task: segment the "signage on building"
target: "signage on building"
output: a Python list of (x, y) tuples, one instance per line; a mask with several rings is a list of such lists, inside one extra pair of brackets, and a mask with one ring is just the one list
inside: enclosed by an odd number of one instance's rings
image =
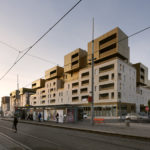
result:
[(149, 107), (147, 106), (146, 105), (145, 109), (148, 113), (149, 110)]
[(92, 101), (92, 96), (88, 96), (88, 102), (91, 103)]
[(68, 122), (74, 122), (75, 121), (74, 117), (75, 113), (74, 109), (67, 109), (67, 118)]

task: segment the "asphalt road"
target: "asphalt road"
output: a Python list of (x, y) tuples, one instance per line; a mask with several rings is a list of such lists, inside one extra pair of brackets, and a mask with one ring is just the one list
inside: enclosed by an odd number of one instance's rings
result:
[(56, 128), (27, 124), (19, 123), (18, 126), (18, 132), (16, 133), (11, 129), (12, 125), (12, 122), (0, 120), (0, 150), (9, 150), (7, 149), (14, 150), (117, 150), (149, 150), (150, 148), (150, 142), (142, 141), (120, 137), (102, 135), (98, 134), (88, 133), (79, 131), (75, 131), (64, 129)]

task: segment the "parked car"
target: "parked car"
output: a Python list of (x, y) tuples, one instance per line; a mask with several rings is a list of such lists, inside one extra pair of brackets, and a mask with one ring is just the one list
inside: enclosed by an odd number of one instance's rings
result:
[(144, 112), (140, 112), (139, 114), (142, 119), (148, 119), (149, 118), (148, 114)]
[(140, 114), (135, 113), (128, 113), (125, 117), (125, 119), (134, 120), (138, 120), (143, 118), (139, 115)]

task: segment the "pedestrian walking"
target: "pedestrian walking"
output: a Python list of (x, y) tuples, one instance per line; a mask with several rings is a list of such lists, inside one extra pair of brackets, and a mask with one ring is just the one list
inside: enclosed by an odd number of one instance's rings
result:
[(58, 123), (59, 115), (57, 112), (56, 117), (56, 123)]
[(15, 134), (17, 131), (17, 129), (18, 119), (16, 115), (14, 115), (13, 126), (14, 131), (15, 129)]
[(38, 116), (39, 122), (41, 121), (41, 114), (40, 112)]

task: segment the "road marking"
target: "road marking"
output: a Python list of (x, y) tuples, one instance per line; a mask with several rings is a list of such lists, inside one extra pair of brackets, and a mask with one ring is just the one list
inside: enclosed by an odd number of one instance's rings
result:
[(31, 148), (21, 143), (20, 142), (13, 139), (5, 134), (1, 132), (0, 131), (0, 136), (1, 134), (4, 138), (5, 137), (13, 143), (17, 144), (19, 146), (24, 150), (33, 150)]
[[(51, 140), (42, 139), (38, 137), (28, 134), (22, 133), (24, 132), (19, 131), (19, 133), (21, 133), (23, 135), (34, 138), (35, 139), (45, 142), (59, 146), (62, 146), (60, 144), (50, 141)], [(12, 129), (7, 127), (1, 126), (0, 127), (8, 130), (15, 131)]]

